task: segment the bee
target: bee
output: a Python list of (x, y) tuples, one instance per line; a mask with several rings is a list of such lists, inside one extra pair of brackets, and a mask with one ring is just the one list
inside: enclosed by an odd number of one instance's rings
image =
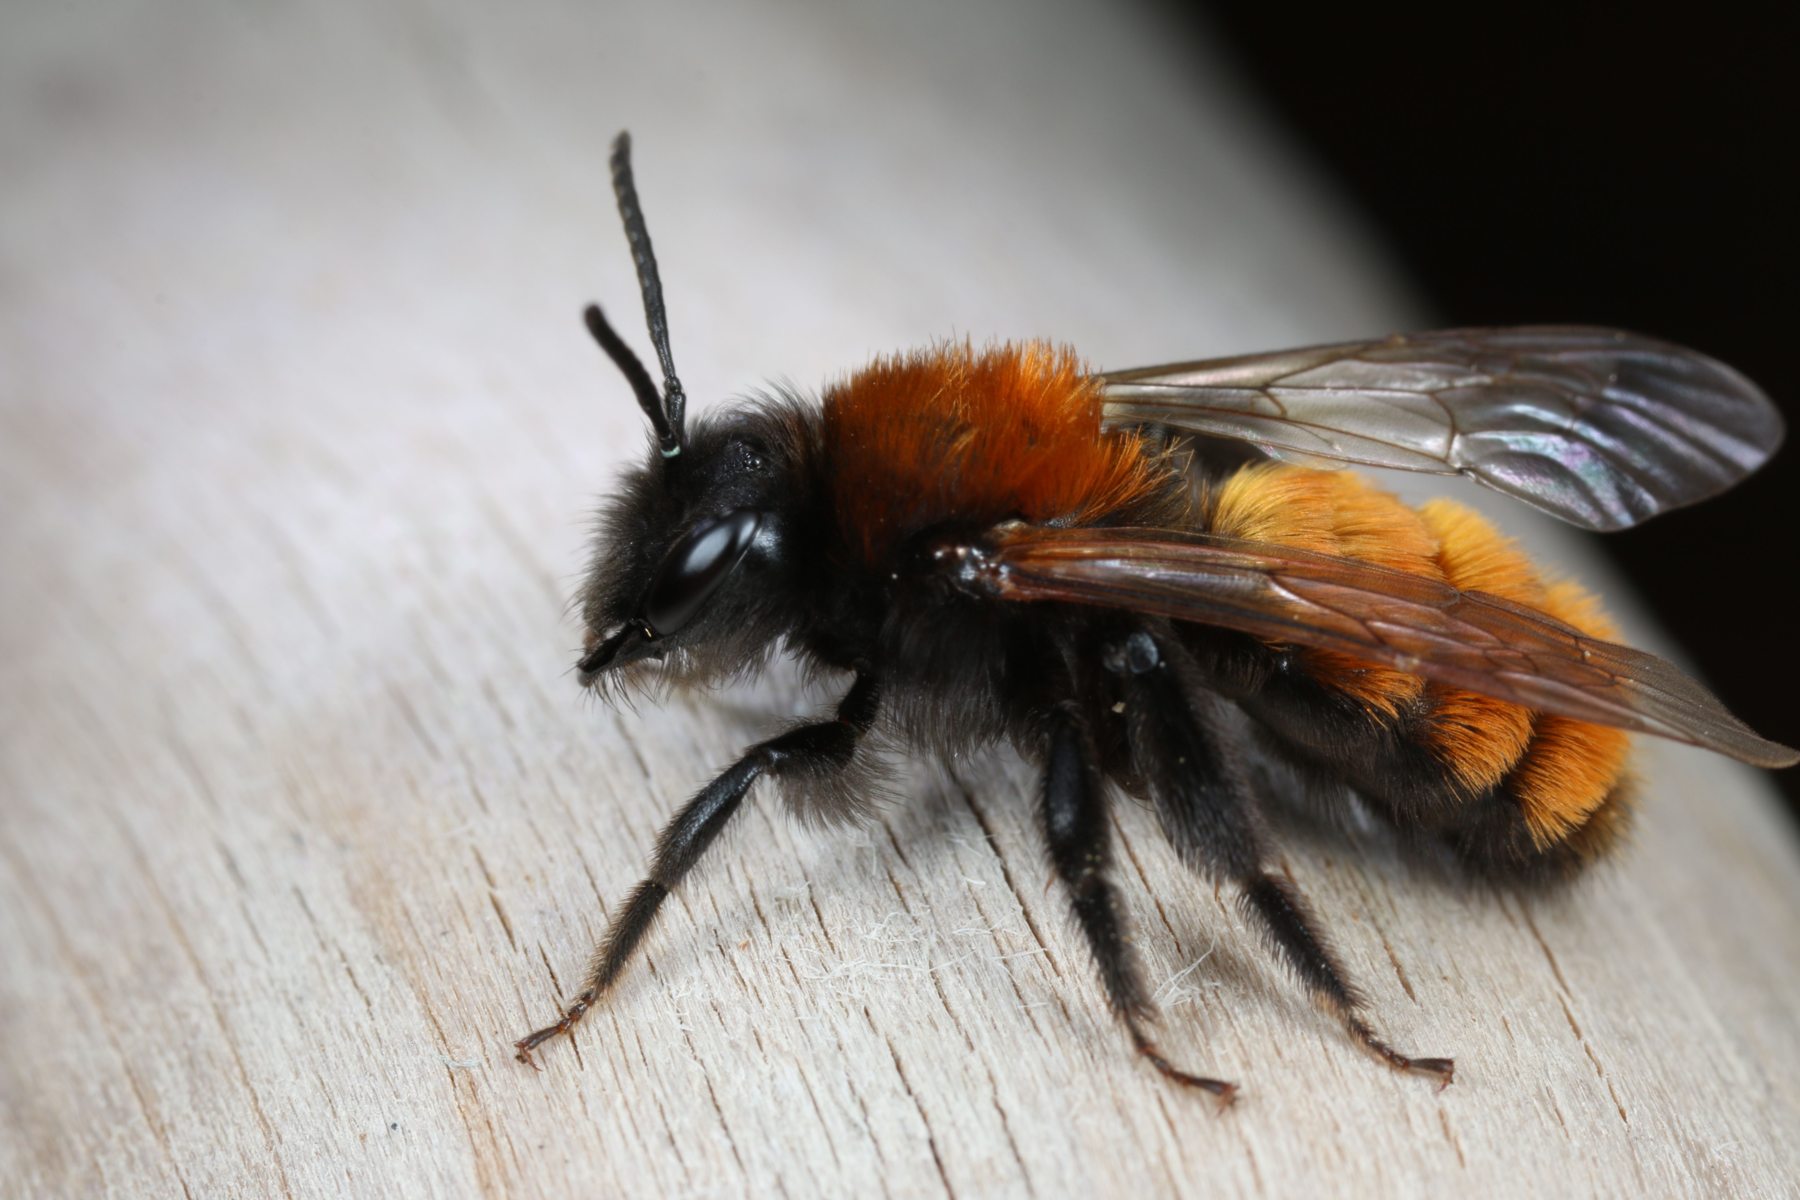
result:
[(1592, 595), (1545, 575), (1480, 515), (1448, 500), (1411, 508), (1355, 472), (1317, 468), (1351, 463), (1469, 477), (1587, 529), (1614, 530), (1722, 491), (1764, 463), (1784, 436), (1776, 409), (1743, 375), (1700, 354), (1629, 333), (1578, 327), (1464, 329), (1094, 375), (1069, 349), (1034, 342), (981, 349), (953, 343), (877, 360), (808, 401), (790, 395), (751, 400), (687, 423), (655, 263), (622, 133), (610, 157), (613, 181), (663, 379), (662, 390), (596, 306), (585, 310), (587, 328), (628, 380), (654, 431), (655, 446), (602, 510), (597, 550), (578, 602), (586, 633), (579, 680), (604, 694), (647, 681), (704, 686), (760, 664), (781, 646), (810, 668), (853, 678), (832, 715), (759, 742), (700, 790), (660, 833), (648, 874), (616, 912), (583, 986), (558, 1021), (516, 1042), (519, 1061), (575, 1026), (621, 975), (669, 893), (705, 854), (759, 779), (773, 780), (800, 815), (848, 819), (868, 805), (872, 732), (938, 756), (1006, 742), (1042, 767), (1036, 820), (1111, 1007), (1137, 1052), (1166, 1077), (1230, 1103), (1236, 1086), (1172, 1065), (1145, 1031), (1156, 1016), (1112, 874), (1109, 807), (1118, 791), (1147, 800), (1178, 856), (1203, 877), (1234, 887), (1245, 919), (1351, 1038), (1393, 1068), (1451, 1082), (1453, 1059), (1404, 1055), (1378, 1037), (1317, 916), (1276, 863), (1273, 811), (1282, 803), (1382, 824), (1403, 848), (1493, 883), (1521, 886), (1568, 879), (1614, 844), (1630, 817), (1629, 733), (1660, 735), (1768, 768), (1795, 764), (1800, 753), (1757, 736), (1699, 684), (1659, 657), (1621, 645)]

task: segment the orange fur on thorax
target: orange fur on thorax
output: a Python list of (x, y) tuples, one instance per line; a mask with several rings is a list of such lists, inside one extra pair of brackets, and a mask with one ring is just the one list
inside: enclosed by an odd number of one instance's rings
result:
[[(1597, 637), (1612, 638), (1614, 630), (1594, 597), (1570, 582), (1547, 583), (1530, 559), (1480, 515), (1449, 500), (1435, 500), (1416, 510), (1350, 471), (1314, 471), (1275, 465), (1256, 465), (1236, 472), (1209, 497), (1210, 527), (1216, 533), (1345, 556), (1528, 605)], [(1534, 843), (1543, 848), (1574, 837), (1585, 826), (1615, 824), (1601, 811), (1622, 781), (1629, 738), (1624, 731), (1548, 714), (1327, 651), (1304, 649), (1302, 656), (1314, 678), (1362, 703), (1381, 719), (1392, 721), (1405, 711), (1419, 714), (1417, 739), (1468, 789), (1481, 794), (1504, 782), (1518, 799)]]
[(1168, 470), (1146, 451), (1144, 439), (1133, 433), (1102, 435), (1100, 386), (1072, 351), (1039, 341), (974, 351), (969, 344), (944, 344), (910, 354), (878, 359), (824, 395), (824, 429), (833, 498), (845, 544), (862, 563), (877, 564), (908, 534), (947, 520), (991, 523), (1016, 517), (1033, 523), (1088, 524), (1153, 496), (1165, 487)]

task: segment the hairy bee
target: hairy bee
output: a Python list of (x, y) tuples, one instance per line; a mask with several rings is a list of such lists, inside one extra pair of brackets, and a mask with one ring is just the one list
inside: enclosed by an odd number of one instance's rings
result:
[(1468, 476), (1589, 529), (1617, 529), (1725, 489), (1762, 464), (1782, 440), (1782, 422), (1764, 395), (1732, 369), (1689, 350), (1617, 331), (1570, 327), (1461, 330), (1094, 375), (1070, 351), (1035, 342), (980, 350), (956, 343), (876, 361), (809, 403), (787, 397), (740, 403), (689, 425), (670, 353), (658, 274), (621, 133), (610, 162), (664, 381), (662, 391), (595, 307), (585, 313), (590, 331), (628, 379), (654, 429), (656, 447), (602, 512), (602, 539), (580, 598), (587, 643), (577, 669), (589, 688), (652, 672), (679, 684), (716, 681), (782, 645), (811, 665), (854, 674), (834, 716), (756, 744), (693, 798), (661, 833), (650, 870), (612, 922), (585, 985), (559, 1021), (518, 1041), (519, 1059), (579, 1021), (628, 963), (662, 903), (727, 824), (756, 780), (771, 777), (804, 812), (851, 815), (866, 801), (868, 735), (877, 725), (925, 753), (1006, 741), (1043, 766), (1038, 822), (1111, 1004), (1139, 1052), (1168, 1077), (1230, 1101), (1235, 1085), (1176, 1069), (1144, 1033), (1153, 1010), (1110, 873), (1109, 793), (1114, 786), (1149, 799), (1174, 849), (1199, 873), (1236, 886), (1243, 911), (1324, 1008), (1388, 1065), (1451, 1081), (1452, 1059), (1402, 1056), (1373, 1033), (1315, 915), (1280, 873), (1266, 810), (1276, 780), (1327, 806), (1357, 804), (1420, 852), (1454, 857), (1473, 875), (1510, 884), (1565, 878), (1606, 850), (1626, 822), (1628, 730), (1690, 742), (1760, 766), (1790, 766), (1800, 754), (1759, 737), (1667, 661), (1617, 644), (1594, 598), (1571, 584), (1553, 583), (1479, 515), (1446, 500), (1412, 509), (1355, 473), (1304, 465), (1355, 463)]

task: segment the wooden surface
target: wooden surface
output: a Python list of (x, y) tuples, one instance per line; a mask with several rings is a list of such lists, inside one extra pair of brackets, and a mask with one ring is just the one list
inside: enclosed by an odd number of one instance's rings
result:
[[(689, 392), (712, 399), (782, 376), (809, 387), (872, 354), (948, 335), (1065, 337), (1106, 368), (1385, 331), (1420, 319), (1209, 62), (1131, 11), (1089, 5), (638, 7), (608, 13), (542, 3), (462, 12), (445, 6), (12, 6), (0, 20), (0, 986), (0, 1196), (1792, 1196), (1800, 1162), (1800, 856), (1759, 777), (1699, 752), (1646, 745), (1644, 818), (1632, 849), (1567, 899), (1532, 904), (1459, 895), (1350, 843), (1290, 846), (1285, 863), (1328, 921), (1383, 1030), (1404, 1049), (1458, 1058), (1449, 1091), (1380, 1070), (1305, 1005), (1214, 891), (1182, 871), (1137, 808), (1121, 812), (1126, 885), (1176, 1060), (1241, 1083), (1243, 1099), (1223, 1117), (1142, 1067), (1108, 1019), (1028, 823), (1029, 773), (1007, 756), (909, 769), (870, 827), (804, 831), (759, 799), (682, 893), (612, 1001), (535, 1073), (511, 1061), (509, 1041), (553, 1013), (668, 812), (746, 741), (827, 700), (778, 671), (756, 687), (614, 713), (581, 696), (569, 673), (578, 634), (564, 611), (593, 495), (643, 442), (638, 413), (575, 319), (597, 297), (634, 329), (634, 293), (603, 170), (606, 139), (631, 125)], [(1580, 564), (1583, 545), (1499, 501), (1492, 507), (1557, 562)]]

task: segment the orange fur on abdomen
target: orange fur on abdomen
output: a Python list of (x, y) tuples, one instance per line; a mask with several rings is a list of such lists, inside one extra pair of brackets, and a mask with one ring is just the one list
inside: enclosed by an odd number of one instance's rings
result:
[[(1415, 510), (1351, 471), (1315, 471), (1276, 465), (1255, 465), (1236, 472), (1207, 498), (1208, 526), (1215, 533), (1350, 557), (1531, 606), (1596, 637), (1611, 638), (1615, 631), (1595, 600), (1573, 583), (1547, 584), (1531, 560), (1481, 516), (1449, 500), (1435, 500)], [(1301, 650), (1308, 671), (1324, 685), (1352, 697), (1385, 722), (1408, 716), (1413, 739), (1430, 751), (1465, 788), (1482, 794), (1502, 784), (1517, 798), (1532, 841), (1541, 849), (1574, 839), (1596, 852), (1614, 829), (1629, 740), (1625, 731), (1531, 711), (1513, 704), (1323, 650)]]
[(911, 354), (879, 359), (824, 395), (824, 428), (829, 478), (844, 544), (863, 564), (877, 565), (910, 533), (946, 522), (992, 523), (1016, 517), (1034, 523), (1087, 524), (1123, 514), (1170, 492), (1171, 472), (1136, 433), (1102, 435), (1099, 385), (1072, 351), (1038, 341), (974, 351), (968, 344), (944, 344)]

